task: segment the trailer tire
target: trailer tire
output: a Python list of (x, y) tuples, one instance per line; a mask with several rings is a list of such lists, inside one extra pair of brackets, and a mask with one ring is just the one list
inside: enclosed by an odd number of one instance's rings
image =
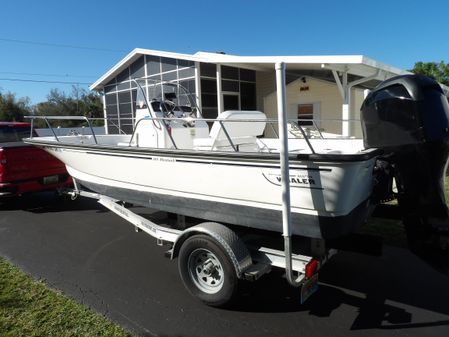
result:
[(239, 280), (234, 267), (223, 247), (210, 237), (206, 235), (200, 234), (188, 238), (182, 245), (179, 253), (178, 264), (179, 273), (184, 285), (190, 293), (208, 305), (216, 307), (221, 307), (230, 304), (236, 295)]

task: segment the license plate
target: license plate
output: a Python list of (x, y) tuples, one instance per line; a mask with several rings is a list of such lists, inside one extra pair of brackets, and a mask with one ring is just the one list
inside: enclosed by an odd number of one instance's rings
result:
[(314, 274), (312, 277), (304, 282), (301, 288), (301, 304), (303, 304), (311, 295), (317, 291), (318, 287), (318, 274)]
[(50, 184), (57, 183), (59, 180), (58, 175), (54, 175), (52, 176), (48, 176), (43, 178), (43, 184)]

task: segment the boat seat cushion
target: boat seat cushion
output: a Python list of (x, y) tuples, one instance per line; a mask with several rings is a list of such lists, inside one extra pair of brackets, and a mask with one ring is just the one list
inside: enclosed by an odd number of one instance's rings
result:
[(247, 150), (248, 151), (258, 151), (259, 147), (257, 144), (257, 137), (263, 134), (266, 124), (266, 115), (259, 111), (242, 111), (230, 110), (224, 112), (218, 116), (211, 129), (209, 138), (195, 138), (193, 144), (195, 148), (205, 150), (224, 150), (228, 148), (233, 150), (229, 140), (229, 137), (233, 144), (241, 151)]
[(248, 111), (228, 110), (219, 115), (216, 122), (214, 122), (210, 132), (210, 137), (214, 139), (227, 139), (226, 133), (224, 132), (223, 127), (231, 138), (250, 136), (259, 136), (263, 134), (266, 124), (266, 115), (259, 111)]

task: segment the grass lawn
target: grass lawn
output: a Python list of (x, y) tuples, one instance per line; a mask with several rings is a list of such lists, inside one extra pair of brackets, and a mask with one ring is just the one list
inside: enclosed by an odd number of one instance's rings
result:
[(41, 281), (35, 281), (5, 260), (0, 257), (0, 337), (17, 337), (50, 336), (59, 337), (72, 336), (76, 337), (85, 336), (115, 336), (119, 337), (132, 335), (86, 307), (62, 295), (61, 292), (50, 289)]

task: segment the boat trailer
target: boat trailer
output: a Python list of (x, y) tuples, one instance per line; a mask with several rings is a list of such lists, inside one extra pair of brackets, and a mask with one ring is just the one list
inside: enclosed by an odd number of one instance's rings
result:
[[(186, 218), (182, 215), (177, 215), (176, 229), (164, 224), (158, 224), (138, 214), (125, 203), (107, 196), (83, 190), (74, 180), (74, 189), (63, 191), (74, 200), (79, 196), (95, 199), (102, 205), (133, 225), (137, 232), (144, 232), (156, 239), (157, 245), (169, 247), (164, 255), (172, 260), (178, 257), (178, 268), (182, 281), (189, 292), (207, 304), (213, 306), (223, 306), (229, 304), (235, 296), (236, 285), (240, 280), (255, 281), (265, 274), (271, 272), (272, 267), (286, 269), (286, 258), (284, 250), (274, 248), (269, 245), (265, 246), (260, 244), (261, 234), (240, 235), (226, 225), (214, 222), (202, 222), (190, 227), (186, 227)], [(291, 253), (291, 270), (295, 272), (297, 287), (300, 287), (300, 300), (303, 304), (318, 288), (318, 270), (338, 251), (334, 249), (325, 250), (323, 239), (310, 239), (312, 256)]]

